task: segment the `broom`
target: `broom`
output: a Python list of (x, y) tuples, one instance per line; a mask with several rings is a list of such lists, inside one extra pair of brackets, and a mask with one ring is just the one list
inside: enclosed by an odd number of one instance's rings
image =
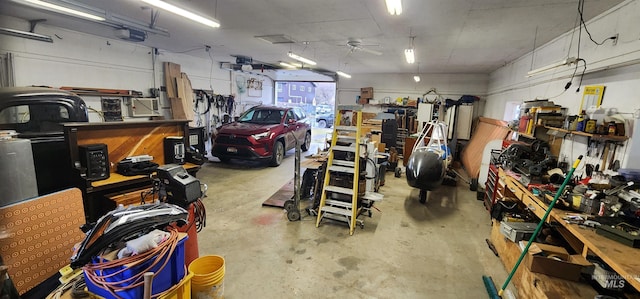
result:
[[(558, 191), (549, 205), (545, 213), (541, 219), (532, 235), (529, 240), (526, 246), (523, 250), (520, 256), (500, 290), (499, 290), (497, 295), (501, 297), (504, 291), (513, 277), (515, 273), (529, 249), (531, 245), (537, 236), (541, 229), (544, 223), (566, 186), (571, 179), (575, 170), (583, 157), (581, 154), (574, 163)], [(492, 296), (491, 291), (489, 295)]]

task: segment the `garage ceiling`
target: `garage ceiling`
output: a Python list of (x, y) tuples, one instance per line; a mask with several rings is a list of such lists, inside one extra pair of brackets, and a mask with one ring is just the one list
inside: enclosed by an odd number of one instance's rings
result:
[[(535, 42), (537, 47), (575, 27), (578, 0), (403, 0), (403, 13), (397, 17), (389, 15), (383, 0), (173, 0), (168, 2), (220, 21), (222, 27), (215, 29), (204, 26), (164, 11), (159, 11), (156, 26), (169, 30), (169, 36), (149, 34), (144, 44), (161, 49), (209, 58), (204, 45), (210, 45), (214, 60), (223, 62), (236, 61), (231, 55), (247, 55), (258, 61), (276, 64), (280, 61), (292, 61), (286, 54), (291, 51), (319, 62), (317, 67), (330, 70), (345, 69), (350, 73), (415, 73), (419, 67), (421, 73), (488, 73), (532, 50)], [(47, 24), (115, 39), (114, 29), (104, 25), (36, 9), (7, 0), (1, 0), (0, 8), (1, 13), (25, 19), (47, 19)], [(73, 1), (148, 24), (151, 20), (152, 11), (140, 0), (75, 0)], [(586, 21), (623, 1), (622, 0), (586, 0), (584, 12)], [(346, 43), (351, 38), (357, 38), (371, 50), (383, 53), (378, 55), (362, 51), (351, 52)], [(271, 44), (255, 37), (282, 34), (296, 41), (291, 44)], [(403, 50), (410, 45), (410, 35), (415, 36), (414, 44), (417, 64), (410, 65), (405, 62)]]

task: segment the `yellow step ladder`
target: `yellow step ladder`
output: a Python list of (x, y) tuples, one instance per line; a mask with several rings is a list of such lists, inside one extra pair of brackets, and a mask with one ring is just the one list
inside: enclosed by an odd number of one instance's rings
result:
[[(363, 227), (364, 225), (363, 221), (357, 219), (362, 210), (358, 205), (360, 169), (362, 116), (361, 108), (357, 106), (340, 106), (336, 115), (332, 139), (325, 172), (321, 199), (318, 208), (316, 227), (318, 227), (323, 218), (327, 218), (348, 223), (350, 230), (350, 235), (352, 235), (357, 224)], [(351, 188), (341, 186), (331, 185), (331, 179), (332, 173), (337, 174), (349, 174), (353, 175), (352, 184)], [(341, 195), (350, 195), (351, 201), (340, 200), (335, 197)], [(340, 153), (337, 159), (336, 152)], [(349, 158), (352, 157), (353, 161)]]

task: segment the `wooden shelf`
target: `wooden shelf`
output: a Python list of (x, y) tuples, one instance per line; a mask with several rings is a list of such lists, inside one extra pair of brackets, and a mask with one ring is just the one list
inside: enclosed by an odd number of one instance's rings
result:
[[(568, 224), (563, 219), (567, 212), (557, 209), (553, 209), (550, 213), (547, 222), (552, 222), (557, 223), (569, 232), (578, 241), (578, 245), (582, 247), (580, 253), (585, 257), (590, 253), (594, 254), (599, 257), (621, 276), (636, 290), (640, 290), (640, 260), (634, 259), (629, 257), (636, 256), (640, 253), (640, 249), (630, 247), (605, 237), (597, 234), (594, 230), (582, 228), (575, 224)], [(531, 209), (540, 218), (549, 206), (530, 192), (524, 186), (500, 169), (499, 174), (505, 181), (509, 190), (520, 200)]]
[(629, 138), (626, 136), (615, 136), (607, 135), (595, 134), (577, 131), (572, 131), (560, 128), (545, 126), (546, 129), (553, 130), (569, 134), (583, 136), (588, 137), (595, 140), (610, 141), (612, 141), (619, 142), (625, 141)]

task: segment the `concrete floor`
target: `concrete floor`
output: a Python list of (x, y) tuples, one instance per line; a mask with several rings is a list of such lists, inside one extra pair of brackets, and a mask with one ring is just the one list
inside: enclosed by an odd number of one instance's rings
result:
[(349, 236), (347, 224), (323, 220), (319, 228), (314, 227), (316, 218), (305, 215), (300, 222), (289, 222), (282, 209), (261, 206), (262, 202), (293, 178), (294, 168), (293, 151), (289, 151), (282, 165), (276, 168), (253, 162), (236, 161), (226, 164), (216, 162), (206, 163), (198, 174), (199, 179), (208, 185), (208, 195), (204, 200), (207, 210), (206, 228), (198, 235), (200, 255), (215, 254), (224, 256), (226, 263), (224, 294), (226, 299), (241, 298), (488, 298), (481, 276), (490, 274), (499, 288), (507, 274), (500, 261), (488, 248), (485, 242), (490, 232), (490, 218), (481, 201), (476, 200), (476, 193), (460, 180), (457, 187), (443, 187), (430, 193), (427, 205), (418, 203), (418, 190), (408, 186), (404, 176), (395, 179), (392, 172), (387, 172), (385, 185), (380, 190), (386, 198), (375, 206), (381, 211), (374, 211), (372, 218), (364, 217), (365, 229), (356, 228), (353, 236)]

